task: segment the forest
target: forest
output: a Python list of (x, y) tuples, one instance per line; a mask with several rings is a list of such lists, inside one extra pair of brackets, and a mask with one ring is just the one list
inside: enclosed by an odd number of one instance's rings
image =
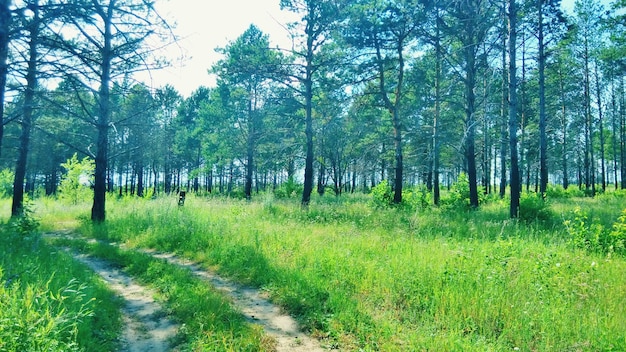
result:
[[(164, 53), (179, 40), (176, 26), (157, 11), (157, 0), (0, 0), (0, 315), (0, 350), (92, 351), (125, 349), (123, 307), (120, 300), (85, 261), (96, 257), (151, 291), (162, 312), (151, 315), (170, 318), (179, 328), (168, 342), (173, 350), (214, 351), (308, 351), (331, 350), (378, 351), (618, 351), (626, 349), (626, 177), (626, 63), (626, 1), (575, 0), (572, 4), (549, 0), (275, 0), (300, 19), (283, 24), (292, 44), (281, 48), (255, 24), (222, 47), (214, 48), (221, 58), (196, 74), (216, 79), (185, 96), (172, 85), (153, 87), (141, 77), (171, 65)], [(222, 277), (235, 283), (232, 292), (252, 289), (295, 319), (303, 335), (285, 347), (277, 330), (237, 303), (237, 295), (219, 289)]]
[(545, 195), (548, 186), (575, 187), (590, 195), (626, 186), (621, 176), (626, 166), (624, 4), (617, 2), (608, 7), (596, 1), (576, 1), (572, 13), (563, 13), (560, 2), (465, 1), (282, 1), (281, 6), (300, 15), (302, 20), (285, 26), (294, 40), (291, 48), (271, 48), (270, 38), (254, 25), (218, 51), (223, 57), (205, 73), (217, 76), (216, 87), (200, 87), (185, 98), (170, 85), (154, 88), (133, 79), (135, 73), (165, 67), (156, 46), (175, 39), (175, 30), (158, 15), (152, 4), (139, 1), (98, 2), (4, 1), (2, 39), (2, 167), (5, 171), (4, 192), (14, 199), (13, 213), (18, 215), (25, 193), (33, 197), (56, 195), (65, 170), (61, 165), (76, 155), (94, 160), (93, 221), (104, 221), (106, 192), (143, 197), (184, 190), (197, 193), (217, 193), (246, 198), (290, 183), (300, 185), (301, 203), (307, 205), (312, 193), (366, 192), (385, 179), (393, 189), (393, 203), (401, 203), (405, 187), (425, 187), (438, 205), (442, 188), (451, 186), (463, 173), (469, 180), (471, 207), (478, 207), (480, 194), (498, 194), (503, 198), (510, 186), (511, 217), (517, 217), (521, 189)]

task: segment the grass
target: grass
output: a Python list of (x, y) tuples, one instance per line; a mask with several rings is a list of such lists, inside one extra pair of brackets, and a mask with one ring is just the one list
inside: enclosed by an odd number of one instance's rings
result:
[(271, 350), (274, 342), (265, 337), (260, 329), (247, 323), (242, 315), (229, 304), (229, 299), (196, 277), (188, 270), (168, 264), (163, 260), (156, 259), (147, 254), (131, 250), (123, 250), (113, 245), (101, 242), (89, 243), (79, 239), (57, 239), (54, 244), (71, 247), (82, 252), (104, 259), (118, 266), (141, 283), (155, 289), (158, 293), (157, 299), (164, 305), (168, 316), (178, 322), (181, 328), (174, 344), (178, 349), (198, 351), (212, 350), (229, 351), (248, 351)]
[[(174, 198), (151, 200), (109, 200), (106, 226), (94, 227), (83, 221), (78, 229), (82, 234), (109, 241), (122, 242), (131, 248), (153, 248), (177, 253), (199, 261), (241, 282), (261, 287), (269, 292), (273, 300), (299, 319), (303, 326), (327, 345), (345, 350), (530, 351), (626, 351), (626, 259), (621, 255), (575, 248), (562, 222), (572, 217), (574, 208), (581, 207), (590, 215), (588, 220), (610, 228), (626, 205), (625, 198), (604, 195), (594, 200), (578, 198), (550, 201), (550, 219), (539, 222), (518, 222), (507, 219), (508, 209), (504, 201), (493, 201), (472, 212), (435, 209), (374, 209), (365, 198), (345, 196), (341, 198), (316, 198), (308, 210), (301, 210), (296, 202), (264, 196), (253, 202), (188, 197), (185, 207), (178, 207)], [(190, 290), (169, 288), (176, 281), (185, 277), (184, 273), (164, 274), (163, 264), (149, 263), (135, 273), (133, 268), (148, 260), (102, 247), (100, 255), (122, 261), (128, 270), (157, 286), (164, 295), (172, 291), (181, 292), (164, 299), (174, 305), (187, 301), (199, 305), (205, 294), (203, 286)], [(224, 341), (252, 336), (249, 341), (262, 344), (257, 331), (232, 327), (216, 329), (226, 333), (220, 336), (189, 338), (199, 346), (210, 347), (212, 338)], [(57, 227), (52, 221), (60, 216), (54, 203), (46, 207), (44, 226)]]
[(94, 277), (93, 273), (74, 261), (68, 254), (49, 246), (35, 233), (23, 233), (11, 224), (0, 225), (0, 351), (91, 351), (114, 350), (119, 348), (118, 336), (121, 328), (120, 303), (99, 279)]

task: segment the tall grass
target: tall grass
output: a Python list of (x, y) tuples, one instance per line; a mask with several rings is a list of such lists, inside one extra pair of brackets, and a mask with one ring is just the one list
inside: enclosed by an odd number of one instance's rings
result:
[(76, 262), (67, 254), (49, 246), (24, 222), (33, 221), (26, 219), (19, 223), (0, 224), (0, 351), (91, 351), (114, 350), (119, 348), (118, 336), (120, 331), (121, 321), (119, 311), (120, 303), (94, 274)]
[[(359, 200), (316, 199), (307, 210), (301, 210), (295, 202), (280, 201), (267, 197), (254, 202), (214, 199), (208, 200), (190, 197), (184, 207), (176, 206), (174, 198), (147, 201), (127, 200), (109, 203), (108, 224), (98, 229), (87, 225), (80, 228), (83, 233), (137, 247), (148, 247), (178, 253), (200, 261), (241, 282), (262, 287), (270, 292), (272, 299), (297, 317), (307, 329), (330, 345), (349, 350), (403, 351), (407, 350), (474, 351), (536, 350), (615, 351), (626, 350), (626, 260), (622, 257), (590, 252), (572, 247), (561, 221), (569, 216), (572, 201), (551, 203), (554, 221), (538, 223), (507, 220), (508, 209), (502, 203), (494, 202), (474, 212), (438, 210), (376, 209)], [(626, 203), (621, 199), (609, 200), (612, 210), (600, 201), (581, 201), (599, 221), (614, 222)]]

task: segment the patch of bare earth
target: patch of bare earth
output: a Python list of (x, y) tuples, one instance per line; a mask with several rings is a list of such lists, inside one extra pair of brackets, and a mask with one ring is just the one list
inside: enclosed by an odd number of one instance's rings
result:
[(205, 280), (217, 289), (225, 293), (232, 298), (234, 304), (252, 323), (261, 325), (269, 336), (273, 337), (277, 341), (276, 351), (281, 352), (308, 352), (325, 351), (317, 340), (307, 335), (301, 331), (296, 321), (279, 307), (271, 303), (263, 292), (254, 288), (243, 286), (221, 277), (215, 273), (200, 267), (194, 263), (170, 253), (159, 253), (151, 251), (145, 251), (156, 258), (164, 259), (172, 264), (187, 268), (195, 275)]
[(123, 340), (123, 351), (130, 352), (163, 352), (172, 350), (169, 341), (175, 336), (179, 326), (165, 317), (161, 306), (153, 299), (154, 291), (137, 284), (129, 277), (106, 262), (86, 255), (78, 254), (74, 257), (86, 265), (103, 278), (109, 287), (125, 301), (123, 312), (124, 327)]
[[(166, 261), (171, 264), (189, 269), (193, 274), (205, 280), (215, 288), (224, 293), (231, 298), (234, 304), (251, 323), (260, 325), (268, 335), (276, 340), (276, 352), (321, 352), (326, 350), (321, 346), (318, 340), (309, 336), (301, 331), (297, 322), (279, 307), (270, 302), (267, 296), (263, 291), (238, 284), (221, 277), (214, 272), (204, 269), (192, 262), (170, 253), (160, 253), (153, 251), (143, 251), (147, 254)], [(132, 352), (155, 351), (166, 351), (171, 350), (168, 342), (176, 333), (178, 326), (159, 314), (161, 307), (153, 300), (154, 292), (142, 286), (137, 285), (127, 276), (106, 262), (86, 255), (75, 255), (77, 260), (81, 261), (101, 276), (113, 290), (127, 302), (124, 312), (125, 329), (124, 338), (125, 351)], [(78, 235), (66, 232), (48, 235), (59, 237), (78, 237)]]
[[(122, 339), (122, 352), (158, 352), (173, 351), (169, 341), (177, 334), (178, 326), (166, 317), (161, 306), (153, 299), (155, 292), (147, 287), (139, 285), (127, 275), (107, 262), (87, 255), (75, 253), (68, 248), (63, 248), (77, 260), (83, 263), (100, 276), (105, 282), (124, 302), (122, 313), (124, 328)], [(45, 237), (68, 238), (73, 238), (78, 236), (68, 231), (44, 234)]]

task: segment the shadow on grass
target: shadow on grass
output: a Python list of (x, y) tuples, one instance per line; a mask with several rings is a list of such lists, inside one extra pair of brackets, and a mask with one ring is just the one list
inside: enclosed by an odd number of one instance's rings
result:
[[(125, 250), (113, 245), (102, 242), (87, 243), (82, 240), (64, 240), (65, 244), (76, 249), (107, 261), (120, 268), (143, 284), (154, 288), (158, 293), (166, 308), (174, 320), (178, 321), (182, 325), (174, 345), (187, 345), (193, 350), (215, 347), (215, 341), (220, 341), (220, 349), (229, 350), (257, 350), (267, 348), (271, 343), (255, 328), (246, 323), (245, 317), (228, 304), (222, 294), (211, 289), (201, 280), (195, 277), (189, 270), (172, 265), (161, 259), (157, 259), (147, 254), (131, 250)], [(98, 225), (99, 232), (106, 226)]]

